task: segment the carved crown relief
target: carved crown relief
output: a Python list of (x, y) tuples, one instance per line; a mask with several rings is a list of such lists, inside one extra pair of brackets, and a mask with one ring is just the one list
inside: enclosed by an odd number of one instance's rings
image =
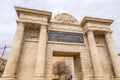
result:
[(34, 28), (26, 27), (25, 30), (24, 39), (35, 39), (39, 38), (39, 32), (40, 30), (36, 28)]
[(61, 13), (63, 14), (57, 14), (52, 20), (52, 22), (64, 23), (69, 24), (74, 24), (79, 25), (78, 21), (73, 17), (73, 16), (66, 13)]
[(104, 44), (104, 40), (103, 36), (100, 35), (96, 35), (95, 38), (96, 44)]

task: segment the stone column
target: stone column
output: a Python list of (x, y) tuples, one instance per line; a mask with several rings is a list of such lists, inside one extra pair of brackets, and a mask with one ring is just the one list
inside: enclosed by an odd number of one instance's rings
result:
[(45, 76), (45, 61), (46, 47), (47, 33), (47, 27), (44, 25), (42, 25), (40, 30), (39, 41), (38, 46), (38, 50), (36, 59), (36, 63), (34, 76), (34, 80), (44, 80)]
[(99, 77), (103, 75), (103, 73), (102, 66), (100, 62), (97, 48), (95, 40), (93, 31), (88, 31), (87, 33), (89, 46), (90, 50), (91, 57), (92, 59), (93, 68), (94, 72), (94, 76), (97, 77), (98, 76)]
[(46, 70), (45, 68), (46, 79), (44, 80), (52, 80), (52, 69), (53, 65), (52, 64), (53, 52), (52, 50), (48, 50), (46, 56)]
[(83, 75), (82, 72), (81, 68), (82, 70), (80, 63), (81, 65), (80, 56), (81, 55), (78, 55), (74, 57), (74, 65), (75, 77), (78, 79), (76, 80), (81, 80)]
[(120, 77), (120, 68), (118, 59), (118, 55), (116, 51), (114, 43), (112, 39), (111, 33), (109, 32), (105, 34), (105, 37), (107, 45), (110, 55), (112, 62), (114, 68), (115, 74), (117, 77)]
[(24, 28), (25, 28), (23, 23), (19, 22), (18, 21), (18, 26), (16, 31), (15, 36), (13, 40), (13, 41), (9, 55), (7, 63), (5, 69), (4, 73), (1, 80), (7, 80), (5, 79), (14, 80), (16, 72), (16, 69), (17, 67), (20, 54), (20, 52), (22, 44), (23, 36), (24, 32)]

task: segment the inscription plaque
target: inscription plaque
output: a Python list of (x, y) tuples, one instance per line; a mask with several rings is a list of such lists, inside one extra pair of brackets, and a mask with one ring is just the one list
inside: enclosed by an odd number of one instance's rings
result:
[(65, 42), (78, 43), (84, 43), (83, 34), (82, 33), (78, 33), (66, 32), (54, 31), (50, 30), (48, 33), (48, 40), (50, 41), (54, 41)]

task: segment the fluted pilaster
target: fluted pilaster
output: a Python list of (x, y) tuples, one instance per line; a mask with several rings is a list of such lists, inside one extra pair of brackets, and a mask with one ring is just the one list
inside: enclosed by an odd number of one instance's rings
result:
[(44, 80), (45, 76), (45, 61), (46, 47), (47, 33), (47, 29), (45, 25), (42, 25), (40, 31), (39, 40), (38, 49), (36, 63), (34, 76), (34, 80)]
[(114, 68), (115, 74), (117, 77), (120, 77), (120, 68), (118, 59), (118, 55), (116, 51), (114, 43), (112, 39), (111, 33), (109, 32), (105, 34), (105, 37), (107, 45), (109, 52), (112, 62)]
[(22, 45), (22, 43), (24, 31), (25, 26), (24, 28), (24, 23), (20, 22), (18, 22), (18, 25), (15, 35), (11, 48), (8, 59), (5, 69), (5, 71), (4, 72), (1, 80), (5, 80), (9, 79), (10, 80), (14, 80), (15, 79), (15, 75), (18, 62), (20, 54), (21, 47)]
[(95, 40), (93, 31), (88, 31), (87, 33), (89, 46), (90, 50), (90, 52), (92, 60), (93, 67), (94, 73), (95, 78), (96, 76), (100, 76), (104, 74), (103, 73), (102, 66), (100, 62), (97, 48)]

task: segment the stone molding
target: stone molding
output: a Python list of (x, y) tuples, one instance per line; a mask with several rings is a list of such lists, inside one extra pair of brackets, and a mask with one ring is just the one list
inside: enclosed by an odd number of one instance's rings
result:
[(47, 41), (48, 44), (56, 44), (69, 45), (76, 45), (81, 46), (85, 46), (85, 44), (83, 43), (70, 43), (66, 42), (68, 43), (64, 42), (60, 42), (52, 41)]
[(78, 25), (77, 26), (75, 25), (69, 25), (59, 24), (61, 23), (57, 24), (55, 23), (51, 23), (48, 25), (48, 29), (53, 30), (59, 31), (63, 31), (67, 32), (65, 31), (69, 32), (82, 33), (84, 33), (82, 27)]
[(47, 22), (47, 16), (41, 15), (39, 14), (35, 15), (37, 14), (27, 13), (21, 13), (19, 18), (21, 19), (28, 20), (38, 21)]
[(48, 23), (39, 21), (27, 20), (19, 19), (15, 22), (19, 23), (17, 22), (28, 23), (36, 24), (43, 25), (48, 25)]
[(18, 17), (18, 18), (17, 22), (30, 23), (44, 25), (48, 25), (48, 23), (49, 23), (51, 18), (52, 12), (43, 11), (39, 10), (29, 9), (27, 8), (15, 7)]
[(52, 13), (52, 12), (45, 11), (32, 9), (19, 7), (15, 6), (16, 11), (19, 18), (21, 12), (28, 13), (38, 14), (45, 15), (49, 17), (49, 21), (50, 20)]
[(79, 26), (82, 26), (85, 33), (89, 31), (89, 30), (96, 31), (108, 32), (112, 32), (110, 28), (108, 27), (112, 24), (113, 20), (100, 18), (86, 17), (85, 16), (81, 22), (81, 25)]
[(86, 18), (85, 16), (81, 22), (81, 26), (84, 27), (85, 24), (89, 21), (98, 22), (105, 23), (109, 24), (109, 25), (113, 23), (114, 20), (107, 19), (101, 18), (88, 17), (86, 15)]
[(109, 32), (113, 32), (109, 29), (111, 28), (106, 27), (102, 27), (92, 26), (86, 26), (85, 28), (84, 26), (84, 31), (85, 33), (90, 30), (95, 31), (100, 31)]

